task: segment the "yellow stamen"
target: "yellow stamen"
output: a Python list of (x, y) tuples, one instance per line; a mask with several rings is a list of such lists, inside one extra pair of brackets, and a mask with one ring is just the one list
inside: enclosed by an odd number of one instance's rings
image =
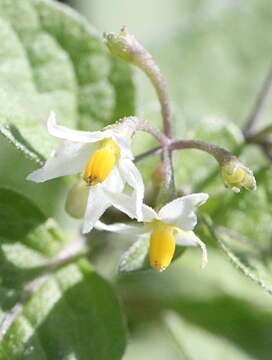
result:
[(119, 145), (115, 141), (110, 138), (105, 138), (101, 143), (101, 147), (93, 153), (88, 162), (83, 173), (83, 178), (86, 183), (90, 186), (96, 185), (106, 180), (113, 168), (115, 164), (120, 151)]
[(173, 257), (175, 250), (175, 244), (176, 246), (175, 238), (173, 234), (173, 230), (174, 230), (173, 226), (166, 224), (162, 222), (157, 222), (153, 222), (155, 226), (150, 238), (149, 257), (150, 264), (154, 269), (158, 271), (162, 271), (166, 269), (169, 265)]

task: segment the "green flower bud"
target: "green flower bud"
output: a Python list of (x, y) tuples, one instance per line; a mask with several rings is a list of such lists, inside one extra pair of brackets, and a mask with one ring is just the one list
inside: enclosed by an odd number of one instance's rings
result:
[(89, 188), (84, 181), (80, 180), (78, 183), (74, 184), (68, 193), (66, 200), (65, 207), (66, 212), (71, 216), (77, 219), (83, 218), (85, 213), (89, 192)]
[(140, 64), (143, 56), (144, 57), (146, 52), (145, 50), (135, 37), (129, 33), (126, 27), (123, 27), (118, 34), (110, 33), (104, 33), (103, 36), (106, 44), (112, 54), (126, 61), (134, 64), (139, 66), (139, 62)]
[(256, 190), (256, 181), (254, 177), (253, 172), (242, 164), (237, 158), (233, 156), (226, 160), (221, 163), (221, 174), (224, 181), (225, 185), (231, 187), (234, 192), (239, 192), (242, 187), (248, 190)]

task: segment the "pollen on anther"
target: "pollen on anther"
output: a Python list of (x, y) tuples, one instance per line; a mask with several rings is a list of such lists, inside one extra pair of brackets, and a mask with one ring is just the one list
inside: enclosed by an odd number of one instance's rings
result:
[(115, 164), (119, 149), (118, 145), (114, 143), (114, 141), (110, 139), (105, 139), (102, 144), (101, 148), (95, 151), (90, 158), (86, 166), (83, 174), (83, 178), (85, 182), (86, 182), (88, 186), (93, 186), (106, 180), (113, 168)]
[(175, 239), (173, 235), (171, 230), (166, 226), (159, 224), (159, 227), (153, 231), (150, 238), (149, 257), (150, 264), (155, 270), (160, 272), (165, 270), (170, 263), (174, 254), (175, 248)]

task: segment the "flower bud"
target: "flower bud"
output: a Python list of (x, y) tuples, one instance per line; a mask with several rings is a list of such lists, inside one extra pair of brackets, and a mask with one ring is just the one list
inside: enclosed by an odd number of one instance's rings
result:
[(81, 179), (79, 182), (73, 185), (73, 186), (68, 193), (66, 200), (65, 207), (66, 212), (71, 216), (77, 219), (83, 218), (85, 213), (89, 192), (89, 188), (87, 184), (83, 181)]
[(122, 59), (135, 65), (139, 65), (139, 61), (144, 54), (145, 50), (135, 37), (129, 33), (126, 27), (123, 27), (118, 34), (110, 33), (105, 33), (103, 34), (105, 42), (112, 54)]
[(161, 162), (157, 168), (153, 171), (152, 176), (152, 181), (154, 185), (159, 186), (165, 181), (167, 174), (166, 175), (166, 170), (164, 162)]
[(221, 174), (223, 178), (225, 185), (231, 187), (234, 192), (239, 192), (242, 187), (248, 190), (256, 190), (256, 181), (254, 177), (253, 172), (242, 164), (237, 158), (233, 156), (226, 160), (222, 162), (221, 167)]

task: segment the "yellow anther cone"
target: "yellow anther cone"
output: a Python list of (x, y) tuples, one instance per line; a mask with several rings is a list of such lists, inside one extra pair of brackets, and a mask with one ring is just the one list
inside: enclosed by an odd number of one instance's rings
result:
[(169, 265), (173, 257), (175, 250), (175, 238), (173, 235), (171, 230), (167, 228), (163, 229), (155, 229), (152, 233), (150, 238), (149, 257), (150, 264), (154, 269), (158, 271), (162, 271), (166, 269)]
[(105, 139), (102, 143), (101, 148), (95, 151), (90, 158), (85, 168), (83, 175), (84, 180), (89, 186), (98, 184), (106, 180), (113, 168), (116, 162), (117, 157), (119, 152), (119, 146), (111, 139)]

